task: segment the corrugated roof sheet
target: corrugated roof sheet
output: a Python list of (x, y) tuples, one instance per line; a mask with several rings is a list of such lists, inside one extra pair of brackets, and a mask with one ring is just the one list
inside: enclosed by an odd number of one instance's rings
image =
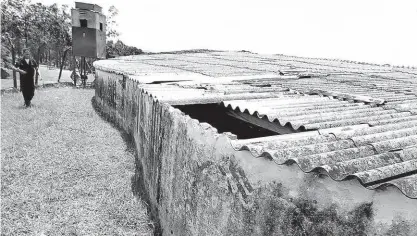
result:
[(294, 129), (311, 130), (337, 127), (361, 124), (376, 120), (381, 121), (389, 119), (407, 117), (413, 115), (409, 112), (401, 112), (391, 109), (384, 109), (381, 107), (375, 107), (361, 103), (352, 103), (326, 97), (314, 96), (306, 96), (297, 95), (291, 97), (287, 96), (276, 98), (256, 99), (246, 100), (224, 101), (223, 104), (234, 111), (246, 113), (257, 117), (260, 119), (266, 119), (281, 126), (289, 126)]
[[(417, 69), (395, 67), (387, 65), (376, 65), (346, 61), (276, 55), (264, 55), (242, 52), (212, 52), (206, 53), (162, 54), (132, 56), (97, 62), (96, 69), (138, 76), (144, 78), (150, 74), (164, 74), (179, 78), (176, 83), (148, 84), (154, 79), (141, 79), (141, 86), (143, 90), (160, 101), (175, 105), (206, 103), (218, 103), (238, 114), (244, 114), (277, 126), (289, 127), (298, 133), (243, 140), (230, 140), (237, 151), (249, 151), (255, 156), (266, 156), (279, 165), (296, 163), (304, 172), (316, 172), (325, 174), (338, 181), (355, 178), (366, 188), (371, 189), (395, 186), (408, 197), (417, 199)], [(204, 76), (198, 79), (192, 74)], [(181, 77), (187, 72), (187, 79)], [(188, 82), (181, 82), (190, 78)]]
[(417, 182), (415, 181), (417, 172), (417, 154), (416, 150), (417, 134), (417, 116), (413, 120), (389, 125), (370, 127), (363, 127), (358, 130), (350, 130), (347, 126), (345, 131), (333, 132), (321, 134), (317, 132), (307, 132), (313, 135), (307, 136), (303, 133), (292, 135), (286, 135), (270, 137), (266, 140), (259, 139), (247, 140), (232, 140), (233, 144), (237, 150), (248, 150), (255, 156), (262, 156), (271, 158), (278, 165), (295, 163), (305, 172), (317, 171), (321, 173), (325, 173), (335, 180), (339, 181), (355, 177), (366, 187), (372, 189), (388, 185), (393, 185), (397, 187), (407, 196), (411, 198), (417, 198)]

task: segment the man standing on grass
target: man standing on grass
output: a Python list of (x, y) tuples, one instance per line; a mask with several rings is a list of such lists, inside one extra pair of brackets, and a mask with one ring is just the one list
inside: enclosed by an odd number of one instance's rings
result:
[(12, 67), (11, 69), (19, 72), (20, 74), (20, 88), (22, 92), (24, 98), (25, 104), (23, 104), (27, 107), (31, 107), (31, 101), (34, 95), (35, 87), (34, 79), (35, 75), (39, 77), (39, 71), (37, 63), (32, 59), (31, 60), (31, 55), (29, 49), (25, 48), (23, 50), (23, 58), (17, 62), (15, 66), (18, 68), (14, 68)]

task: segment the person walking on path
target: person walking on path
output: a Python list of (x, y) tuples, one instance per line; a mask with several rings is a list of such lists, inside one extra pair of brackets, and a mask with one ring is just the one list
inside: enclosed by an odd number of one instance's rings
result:
[(19, 72), (20, 74), (20, 88), (22, 92), (24, 99), (25, 104), (23, 104), (27, 107), (31, 107), (31, 101), (34, 95), (35, 88), (34, 77), (40, 75), (38, 65), (35, 60), (32, 59), (31, 56), (29, 49), (25, 48), (24, 50), (23, 48), (23, 58), (16, 63), (15, 68), (12, 67), (11, 69)]

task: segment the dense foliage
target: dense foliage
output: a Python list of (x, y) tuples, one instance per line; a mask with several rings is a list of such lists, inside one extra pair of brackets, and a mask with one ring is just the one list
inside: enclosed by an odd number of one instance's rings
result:
[(115, 42), (112, 41), (114, 40), (108, 40), (106, 44), (107, 57), (110, 58), (112, 58), (118, 56), (137, 55), (141, 54), (144, 52), (142, 50), (135, 47), (125, 45), (122, 41), (118, 40)]

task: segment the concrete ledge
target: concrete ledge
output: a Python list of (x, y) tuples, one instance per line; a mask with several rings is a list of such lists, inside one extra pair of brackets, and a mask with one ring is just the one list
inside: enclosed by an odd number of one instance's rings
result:
[(238, 151), (234, 150), (228, 137), (209, 125), (203, 125), (166, 103), (158, 101), (149, 95), (139, 82), (120, 73), (98, 69), (95, 86), (95, 101), (103, 113), (132, 136), (137, 148), (136, 173), (144, 191), (149, 198), (152, 215), (159, 219), (162, 235), (394, 235), (417, 235), (417, 205), (415, 200), (407, 198), (396, 190), (373, 191), (364, 188), (355, 180), (337, 182), (326, 176), (312, 173), (305, 173), (293, 164), (278, 165), (267, 159), (253, 157), (249, 151)]

